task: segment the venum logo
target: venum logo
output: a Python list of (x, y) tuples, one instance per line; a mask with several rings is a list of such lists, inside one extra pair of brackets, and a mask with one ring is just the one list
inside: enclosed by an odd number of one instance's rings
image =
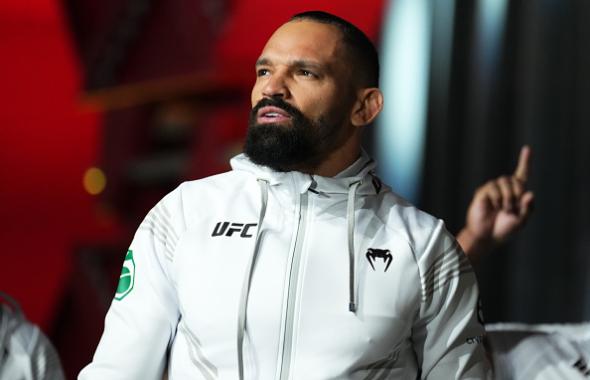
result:
[(235, 233), (239, 233), (240, 238), (250, 238), (253, 236), (250, 232), (250, 228), (257, 226), (257, 223), (241, 223), (229, 222), (226, 221), (222, 222), (218, 222), (215, 226), (211, 235), (213, 237), (222, 236), (231, 237)]
[(390, 265), (393, 259), (392, 255), (390, 250), (385, 249), (381, 249), (369, 248), (366, 253), (366, 257), (373, 270), (376, 270), (374, 265), (377, 259), (379, 258), (383, 259), (383, 262), (386, 263), (384, 270), (386, 272)]

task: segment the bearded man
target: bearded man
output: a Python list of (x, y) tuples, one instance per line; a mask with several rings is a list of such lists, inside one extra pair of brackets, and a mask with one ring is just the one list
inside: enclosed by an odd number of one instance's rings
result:
[(244, 153), (231, 160), (233, 171), (183, 184), (157, 204), (142, 223), (128, 251), (116, 296), (106, 317), (105, 329), (92, 363), (81, 372), (80, 379), (159, 379), (166, 370), (170, 379), (468, 379), (482, 379), (490, 375), (482, 344), (484, 331), (478, 311), (478, 291), (472, 267), (453, 237), (445, 230), (443, 222), (414, 208), (384, 185), (373, 173), (375, 164), (361, 148), (361, 131), (377, 117), (384, 101), (378, 86), (378, 58), (374, 46), (358, 28), (335, 16), (322, 12), (306, 12), (295, 16), (275, 31), (256, 63), (256, 82), (252, 91), (252, 109)]

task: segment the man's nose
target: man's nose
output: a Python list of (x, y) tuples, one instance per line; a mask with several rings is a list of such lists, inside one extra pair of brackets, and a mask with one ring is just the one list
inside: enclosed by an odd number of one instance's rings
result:
[(263, 88), (263, 96), (268, 97), (275, 97), (288, 98), (290, 94), (288, 84), (284, 74), (277, 72), (270, 75), (267, 80)]

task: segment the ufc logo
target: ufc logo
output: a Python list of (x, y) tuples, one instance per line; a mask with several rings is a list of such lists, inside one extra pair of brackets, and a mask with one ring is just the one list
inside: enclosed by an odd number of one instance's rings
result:
[(252, 234), (249, 234), (249, 228), (257, 226), (257, 223), (248, 223), (246, 224), (242, 223), (218, 222), (215, 226), (211, 236), (213, 237), (220, 236), (225, 235), (223, 236), (231, 237), (235, 233), (239, 233), (239, 236), (243, 238), (249, 238), (253, 236)]

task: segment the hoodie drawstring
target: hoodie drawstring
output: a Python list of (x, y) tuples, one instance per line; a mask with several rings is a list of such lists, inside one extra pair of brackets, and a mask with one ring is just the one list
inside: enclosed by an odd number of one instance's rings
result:
[(355, 255), (354, 242), (355, 216), (355, 202), (356, 192), (362, 181), (357, 181), (350, 184), (348, 193), (347, 208), (347, 221), (348, 229), (347, 233), (348, 239), (349, 267), (349, 311), (355, 313), (357, 310), (357, 304), (355, 295), (356, 283)]
[(250, 287), (254, 266), (259, 249), (260, 243), (260, 239), (262, 228), (262, 223), (265, 216), (268, 201), (269, 181), (262, 179), (257, 179), (261, 189), (261, 207), (258, 222), (253, 254), (250, 257), (242, 289), (238, 314), (237, 339), (238, 360), (239, 374), (239, 379), (244, 380), (243, 342), (245, 334), (246, 312)]
[[(244, 380), (244, 368), (243, 347), (245, 334), (246, 316), (246, 312), (251, 281), (257, 255), (259, 250), (262, 227), (262, 223), (265, 216), (268, 201), (269, 183), (267, 180), (257, 179), (261, 189), (261, 207), (259, 215), (258, 226), (254, 246), (254, 250), (249, 260), (241, 294), (238, 315), (237, 340), (239, 379)], [(355, 201), (357, 189), (361, 185), (361, 181), (356, 181), (349, 185), (347, 204), (347, 231), (349, 262), (349, 311), (355, 313), (357, 310), (357, 303), (355, 295), (356, 283), (355, 255), (354, 242), (355, 216)]]

